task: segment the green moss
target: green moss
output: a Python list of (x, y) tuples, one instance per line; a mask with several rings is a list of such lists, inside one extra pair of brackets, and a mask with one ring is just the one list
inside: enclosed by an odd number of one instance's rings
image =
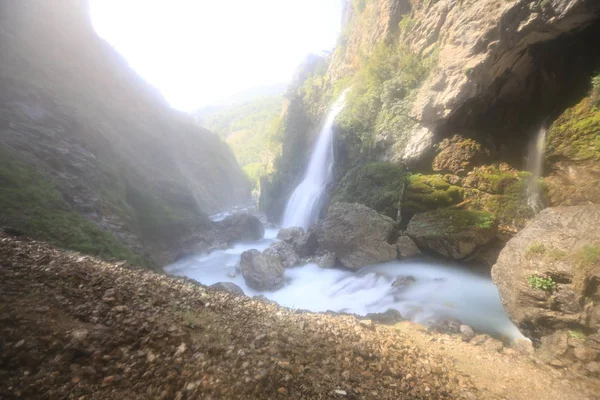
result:
[(584, 333), (580, 330), (569, 330), (569, 332), (568, 333), (571, 338), (579, 340), (586, 340), (587, 337), (585, 333)]
[(32, 238), (46, 241), (56, 246), (108, 259), (128, 260), (132, 263), (145, 266), (150, 266), (149, 262), (134, 254), (111, 234), (102, 230), (94, 224), (81, 216), (71, 208), (53, 182), (31, 167), (16, 161), (7, 153), (0, 152), (0, 186), (1, 190), (0, 201), (0, 226), (9, 226), (20, 230)]
[(594, 103), (591, 97), (586, 97), (578, 104), (566, 110), (553, 124), (548, 132), (548, 147), (547, 156), (562, 157), (576, 161), (591, 160), (600, 160), (600, 108), (594, 106)]
[(354, 168), (347, 173), (338, 186), (332, 197), (333, 201), (356, 203), (361, 203), (382, 213), (396, 220), (397, 215), (397, 211), (401, 206), (406, 179), (405, 171), (403, 167), (398, 165), (380, 162), (376, 162), (360, 166)]
[(533, 209), (528, 205), (528, 201), (526, 189), (526, 180), (522, 178), (505, 187), (502, 195), (478, 195), (475, 201), (475, 207), (489, 212), (493, 214), (497, 217), (500, 224), (508, 226), (512, 226), (519, 229), (525, 226), (528, 221), (535, 216)]
[(403, 209), (409, 212), (424, 212), (446, 207), (460, 203), (463, 199), (464, 189), (460, 187), (452, 185), (442, 179), (442, 175), (432, 175), (412, 174), (408, 179), (408, 184), (406, 188), (403, 205)]
[(476, 188), (485, 192), (495, 194), (504, 194), (507, 188), (514, 184), (518, 179), (517, 173), (502, 171), (498, 165), (490, 165), (475, 168), (468, 180), (471, 181)]
[(481, 211), (460, 210), (450, 209), (440, 210), (421, 214), (418, 219), (411, 221), (412, 230), (420, 230), (425, 229), (433, 234), (437, 236), (444, 236), (453, 235), (467, 231), (472, 228), (485, 229), (491, 229), (495, 227), (496, 223), (495, 217), (489, 213)]
[(550, 292), (555, 290), (557, 288), (557, 284), (553, 280), (551, 277), (544, 277), (537, 275), (532, 275), (527, 277), (527, 280), (530, 286), (534, 289), (536, 289)]

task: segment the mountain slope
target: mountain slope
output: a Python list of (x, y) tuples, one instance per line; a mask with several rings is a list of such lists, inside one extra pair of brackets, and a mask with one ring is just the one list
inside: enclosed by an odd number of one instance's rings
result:
[[(171, 261), (180, 241), (192, 232), (203, 229), (210, 223), (206, 215), (245, 200), (249, 194), (249, 185), (229, 148), (215, 135), (201, 128), (188, 116), (171, 109), (159, 93), (140, 78), (114, 49), (97, 37), (91, 26), (86, 1), (66, 0), (52, 1), (27, 0), (0, 3), (0, 86), (0, 149), (10, 163), (29, 170), (37, 179), (52, 185), (62, 199), (51, 207), (34, 202), (19, 210), (0, 210), (0, 225), (10, 225), (36, 237), (64, 243), (52, 229), (32, 230), (25, 212), (40, 208), (53, 215), (59, 212), (70, 214), (71, 225), (77, 225), (74, 215), (82, 216), (99, 228), (97, 234), (113, 235), (130, 249), (160, 264)], [(104, 251), (109, 257), (115, 251)], [(7, 175), (15, 177), (15, 169)], [(94, 255), (104, 253), (93, 249)]]

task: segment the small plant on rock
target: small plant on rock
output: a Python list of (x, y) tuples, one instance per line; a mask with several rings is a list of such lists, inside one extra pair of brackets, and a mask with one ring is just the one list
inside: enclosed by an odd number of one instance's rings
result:
[(544, 277), (537, 275), (532, 275), (526, 278), (529, 284), (533, 289), (537, 289), (545, 291), (550, 292), (556, 289), (557, 285), (551, 277)]
[(537, 242), (532, 244), (527, 248), (526, 253), (526, 257), (530, 258), (534, 256), (538, 256), (542, 255), (546, 252), (546, 248), (544, 244), (542, 243)]

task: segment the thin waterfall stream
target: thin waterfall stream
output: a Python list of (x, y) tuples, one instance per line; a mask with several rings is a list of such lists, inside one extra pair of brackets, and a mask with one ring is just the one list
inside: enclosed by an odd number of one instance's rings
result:
[(539, 131), (530, 145), (528, 155), (528, 161), (527, 170), (532, 174), (529, 180), (527, 188), (528, 203), (535, 213), (539, 213), (543, 209), (544, 205), (542, 198), (542, 187), (539, 181), (543, 173), (543, 165), (546, 146), (547, 129), (543, 126)]

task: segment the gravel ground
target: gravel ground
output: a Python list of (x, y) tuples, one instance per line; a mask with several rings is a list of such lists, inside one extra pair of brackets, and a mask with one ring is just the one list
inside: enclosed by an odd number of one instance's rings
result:
[[(0, 235), (0, 399), (330, 399), (464, 399), (511, 398), (485, 388), (494, 379), (478, 382), (477, 375), (458, 367), (453, 355), (432, 351), (431, 346), (441, 346), (435, 334), (424, 332), (414, 323), (408, 329), (383, 327), (348, 316), (318, 314), (282, 308), (274, 304), (209, 289), (186, 279), (174, 278), (57, 250), (43, 243)], [(464, 344), (475, 353), (485, 350)]]

